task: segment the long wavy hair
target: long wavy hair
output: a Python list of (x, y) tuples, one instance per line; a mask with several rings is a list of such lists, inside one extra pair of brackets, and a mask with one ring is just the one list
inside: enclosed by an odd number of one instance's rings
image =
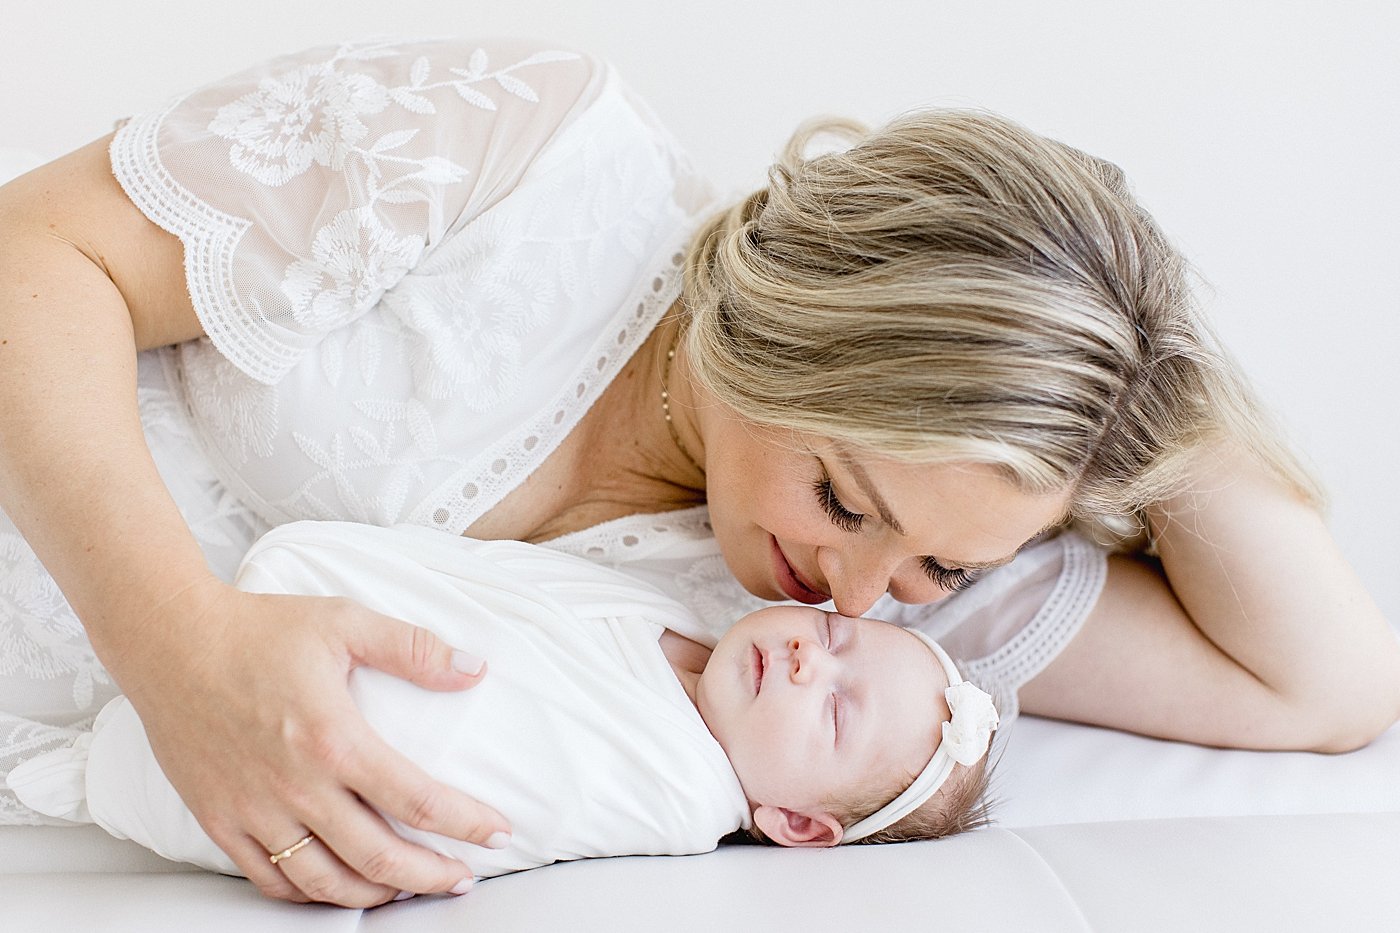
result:
[[(718, 400), (752, 422), (836, 439), (879, 456), (918, 462), (972, 461), (997, 466), (1021, 490), (1035, 494), (1069, 490), (1072, 518), (1104, 540), (1142, 543), (1142, 509), (1175, 490), (1192, 451), (1215, 438), (1234, 437), (1314, 504), (1321, 492), (1285, 445), (1199, 311), (1187, 265), (1131, 194), (1119, 168), (989, 113), (934, 109), (908, 115), (873, 133), (846, 121), (813, 121), (799, 128), (762, 188), (712, 217), (699, 232), (686, 259), (684, 342), (693, 377)], [(805, 154), (816, 134), (845, 136), (850, 147), (808, 158)]]

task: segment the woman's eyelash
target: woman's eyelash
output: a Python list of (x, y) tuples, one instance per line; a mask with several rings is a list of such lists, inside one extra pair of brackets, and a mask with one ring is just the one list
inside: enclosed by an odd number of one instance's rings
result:
[[(848, 510), (837, 497), (829, 477), (824, 476), (813, 483), (813, 489), (823, 509), (836, 526), (847, 532), (854, 533), (861, 530), (865, 515)], [(980, 571), (946, 567), (932, 557), (922, 557), (921, 563), (924, 573), (939, 586), (948, 591), (957, 591), (967, 588), (979, 578)]]
[(921, 564), (924, 572), (937, 584), (945, 590), (954, 591), (965, 589), (978, 579), (980, 571), (945, 567), (932, 557), (922, 557)]
[(821, 506), (835, 525), (845, 531), (854, 533), (861, 529), (865, 515), (851, 511), (844, 506), (837, 497), (830, 478), (824, 476), (813, 483), (813, 488)]

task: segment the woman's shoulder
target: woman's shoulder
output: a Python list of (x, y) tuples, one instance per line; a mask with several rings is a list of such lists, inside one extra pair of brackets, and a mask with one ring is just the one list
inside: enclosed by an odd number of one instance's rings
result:
[(437, 246), (517, 189), (521, 179), (566, 130), (608, 96), (610, 69), (595, 57), (538, 40), (504, 39), (378, 40), (339, 43), (275, 57), (176, 98), (168, 106), (133, 118), (115, 135), (111, 147), (111, 167), (127, 196), (149, 219), (180, 238), (192, 262), (185, 271), (203, 330), (236, 366), (260, 382), (276, 382), (321, 336), (362, 314)]
[[(337, 170), (349, 163), (364, 163), (372, 176), (396, 169), (395, 159), (411, 158), (418, 181), (428, 185), (468, 179), (501, 158), (500, 149), (537, 152), (554, 133), (600, 96), (610, 69), (600, 59), (561, 45), (535, 39), (454, 37), (430, 39), (368, 39), (317, 46), (269, 58), (176, 98), (164, 111), (144, 117), (158, 119), (160, 147), (206, 140), (213, 149), (224, 150), (237, 173), (268, 188), (282, 187), (317, 168)], [(416, 158), (419, 149), (439, 157), (432, 164)]]

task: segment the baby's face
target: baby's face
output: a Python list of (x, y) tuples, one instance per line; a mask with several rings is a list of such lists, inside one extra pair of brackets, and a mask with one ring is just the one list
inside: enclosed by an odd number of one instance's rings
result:
[(875, 620), (850, 618), (811, 607), (776, 606), (744, 616), (720, 641), (701, 675), (696, 701), (703, 719), (728, 756), (751, 802), (798, 810), (849, 797), (856, 788), (874, 790), (889, 782), (902, 784), (920, 772), (936, 748), (940, 726), (950, 715), (943, 694), (948, 681), (934, 655), (918, 638), (896, 626)]

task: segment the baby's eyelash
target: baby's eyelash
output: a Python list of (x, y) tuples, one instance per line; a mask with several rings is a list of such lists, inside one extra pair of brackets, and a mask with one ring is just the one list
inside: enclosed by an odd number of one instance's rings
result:
[(832, 699), (832, 710), (833, 732), (834, 736), (839, 739), (839, 725), (840, 721), (839, 714), (839, 700), (833, 692)]
[(976, 581), (980, 575), (981, 571), (945, 567), (932, 557), (922, 557), (921, 561), (922, 569), (933, 581), (945, 590), (958, 591), (966, 588)]
[(813, 488), (821, 506), (835, 525), (845, 531), (853, 533), (861, 529), (865, 515), (851, 511), (844, 506), (837, 497), (829, 477), (824, 476), (813, 483)]

